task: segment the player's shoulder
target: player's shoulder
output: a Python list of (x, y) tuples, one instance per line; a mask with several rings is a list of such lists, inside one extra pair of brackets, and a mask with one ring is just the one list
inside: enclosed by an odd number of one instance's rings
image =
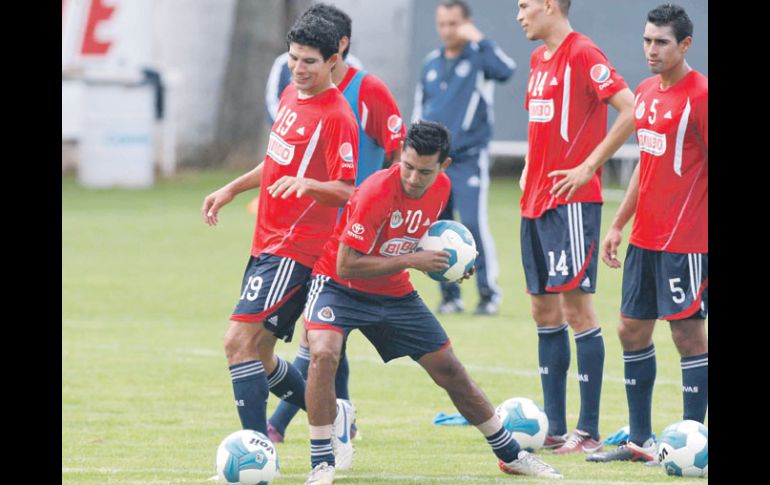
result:
[(400, 164), (397, 163), (388, 168), (377, 171), (366, 178), (358, 187), (359, 197), (384, 203), (395, 196), (400, 183)]
[(437, 190), (446, 191), (451, 190), (451, 180), (445, 172), (441, 172), (434, 183)]
[(538, 59), (543, 59), (544, 51), (545, 53), (546, 48), (545, 44), (542, 44), (538, 46), (532, 51), (530, 58), (530, 64), (533, 66)]
[(637, 87), (636, 92), (638, 94), (646, 92), (652, 89), (656, 89), (660, 82), (660, 75), (655, 75), (649, 77), (642, 80)]
[(573, 32), (570, 41), (569, 49), (570, 57), (575, 58), (593, 58), (597, 55), (606, 58), (606, 56), (602, 49), (589, 37), (587, 35), (577, 32)]
[(364, 98), (391, 98), (395, 104), (395, 99), (392, 93), (385, 83), (379, 78), (373, 74), (367, 72), (361, 82), (361, 96)]
[(440, 49), (435, 49), (431, 51), (424, 57), (423, 62), (425, 64), (427, 64), (439, 58), (441, 54), (441, 53)]
[(694, 94), (703, 95), (708, 96), (708, 77), (696, 70), (692, 70), (689, 74), (690, 82), (689, 87)]
[(591, 38), (586, 35), (579, 32), (573, 32), (571, 40), (572, 49), (599, 48), (597, 44)]
[(352, 109), (343, 94), (335, 87), (327, 90), (319, 101), (319, 105), (323, 108), (325, 117), (330, 120), (335, 121), (349, 120), (352, 116), (353, 121), (356, 119)]

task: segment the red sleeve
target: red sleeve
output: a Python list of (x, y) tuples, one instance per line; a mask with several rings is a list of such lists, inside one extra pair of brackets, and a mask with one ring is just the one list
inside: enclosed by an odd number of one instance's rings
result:
[(347, 223), (339, 237), (340, 242), (364, 254), (370, 254), (373, 250), (383, 224), (388, 220), (390, 205), (387, 201), (390, 199), (386, 189), (388, 183), (382, 183), (382, 179), (378, 177), (369, 177), (359, 186), (351, 197), (346, 208), (349, 212)]
[(708, 151), (708, 88), (706, 83), (706, 91), (695, 100), (694, 112), (696, 125), (703, 139), (706, 151)]
[(601, 101), (605, 102), (615, 94), (623, 89), (629, 87), (621, 75), (610, 65), (609, 61), (602, 51), (596, 46), (592, 44), (584, 44), (580, 46), (579, 54), (576, 57), (579, 71), (586, 76), (585, 82), (587, 91), (595, 96)]
[(398, 106), (387, 86), (380, 79), (368, 73), (362, 81), (361, 88), (359, 114), (367, 113), (366, 123), (363, 130), (371, 137), (388, 153), (398, 148), (405, 135), (405, 129)]
[(345, 104), (350, 112), (350, 117), (343, 113), (329, 117), (325, 120), (326, 124), (322, 130), (321, 135), (329, 180), (355, 180), (357, 167), (358, 153), (358, 128), (349, 106)]

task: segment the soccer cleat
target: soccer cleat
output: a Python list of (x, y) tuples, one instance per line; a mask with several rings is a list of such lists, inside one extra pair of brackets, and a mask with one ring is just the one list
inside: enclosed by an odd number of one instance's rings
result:
[(437, 310), (437, 313), (441, 314), (460, 313), (464, 313), (464, 304), (461, 299), (457, 298), (459, 299), (447, 300), (442, 301)]
[(582, 452), (587, 453), (594, 453), (600, 451), (602, 448), (602, 443), (598, 440), (594, 439), (590, 434), (579, 430), (575, 430), (567, 436), (566, 441), (562, 446), (554, 450), (554, 454), (565, 454)]
[(523, 475), (550, 478), (563, 478), (562, 474), (533, 454), (523, 450), (521, 450), (518, 455), (517, 459), (505, 464), (502, 460), (498, 460), (498, 465), (501, 471), (508, 474), (515, 475)]
[(335, 478), (335, 466), (329, 466), (326, 462), (322, 462), (314, 467), (304, 485), (333, 485)]
[(563, 445), (566, 441), (567, 434), (562, 435), (547, 435), (544, 441), (543, 448), (548, 449), (552, 449), (557, 448)]
[(350, 402), (342, 399), (337, 399), (337, 414), (333, 425), (332, 436), (332, 445), (335, 457), (336, 468), (342, 470), (347, 470), (352, 468), (352, 463), (354, 451), (352, 440), (351, 428), (355, 418), (355, 409)]
[(284, 442), (284, 438), (282, 434), (275, 429), (268, 420), (267, 427), (267, 433), (268, 437), (272, 443), (280, 443)]
[(655, 459), (656, 447), (654, 440), (650, 438), (641, 446), (637, 445), (633, 442), (629, 442), (625, 445), (621, 445), (616, 449), (611, 451), (599, 453), (593, 453), (586, 457), (586, 461), (593, 462), (632, 461), (630, 462), (647, 462), (658, 463)]
[(476, 315), (497, 315), (499, 312), (498, 305), (490, 300), (483, 300), (479, 302), (477, 307), (472, 314)]

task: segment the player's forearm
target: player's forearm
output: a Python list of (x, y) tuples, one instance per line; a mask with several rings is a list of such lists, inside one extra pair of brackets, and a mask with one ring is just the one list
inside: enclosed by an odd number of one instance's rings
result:
[(638, 200), (639, 190), (639, 170), (640, 164), (637, 163), (628, 185), (624, 198), (615, 215), (611, 224), (611, 227), (622, 231), (622, 230), (635, 212)]
[(245, 191), (260, 187), (264, 162), (262, 162), (252, 170), (240, 176), (223, 187), (235, 196)]
[(516, 66), (515, 62), (509, 57), (492, 41), (488, 39), (479, 40), (479, 53), (481, 54), (482, 68), (487, 78), (503, 82), (507, 80), (513, 76)]
[(340, 277), (345, 279), (356, 278), (370, 278), (388, 275), (402, 271), (411, 267), (410, 262), (411, 254), (390, 257), (386, 257), (365, 255), (341, 243), (338, 251), (337, 266), (337, 272)]
[(633, 95), (629, 89), (625, 88), (610, 99), (610, 103), (619, 111), (618, 116), (605, 137), (586, 159), (585, 163), (595, 172), (621, 147), (634, 131), (633, 106)]
[(305, 193), (322, 205), (337, 207), (343, 207), (346, 203), (354, 189), (353, 181), (345, 181), (339, 180), (323, 182), (311, 179), (307, 179), (308, 183), (308, 188)]

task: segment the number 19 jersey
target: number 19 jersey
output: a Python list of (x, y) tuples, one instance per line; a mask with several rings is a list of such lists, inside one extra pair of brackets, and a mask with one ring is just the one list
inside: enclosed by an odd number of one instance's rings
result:
[(312, 267), (319, 256), (324, 244), (331, 235), (339, 208), (321, 205), (309, 196), (296, 197), (293, 193), (284, 200), (280, 196), (273, 198), (266, 189), (283, 176), (314, 179), (322, 182), (338, 180), (355, 181), (358, 152), (358, 126), (351, 108), (337, 88), (333, 87), (309, 98), (299, 98), (296, 90), (290, 85), (282, 96), (276, 120), (271, 130), (262, 175), (258, 212), (251, 253), (255, 257), (262, 253), (291, 258), (308, 267)]

